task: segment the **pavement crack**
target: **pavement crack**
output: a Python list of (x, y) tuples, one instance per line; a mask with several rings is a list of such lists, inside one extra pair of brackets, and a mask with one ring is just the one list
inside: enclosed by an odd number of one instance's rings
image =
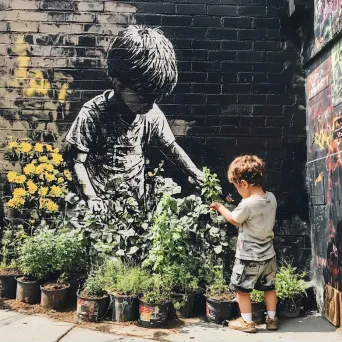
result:
[(57, 338), (54, 342), (59, 342), (72, 330), (76, 327), (75, 323), (72, 327), (70, 327), (67, 331)]

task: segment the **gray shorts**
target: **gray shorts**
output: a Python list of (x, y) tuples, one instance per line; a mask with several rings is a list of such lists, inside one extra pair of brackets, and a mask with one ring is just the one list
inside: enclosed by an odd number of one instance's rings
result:
[(275, 289), (274, 282), (277, 268), (276, 263), (276, 257), (272, 257), (274, 258), (264, 261), (249, 261), (238, 259), (235, 260), (235, 262), (232, 273), (230, 287), (233, 291), (250, 292), (254, 289), (261, 291), (270, 291)]

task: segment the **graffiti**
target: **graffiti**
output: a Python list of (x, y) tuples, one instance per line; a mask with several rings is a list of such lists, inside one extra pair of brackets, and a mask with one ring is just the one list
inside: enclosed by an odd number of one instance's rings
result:
[[(60, 113), (62, 119), (65, 117), (65, 108), (69, 85), (74, 79), (69, 75), (59, 73), (55, 74), (54, 81), (47, 79), (45, 71), (38, 69), (30, 68), (29, 44), (25, 42), (25, 37), (21, 36), (15, 42), (14, 51), (18, 54), (17, 59), (18, 66), (15, 73), (17, 84), (23, 84), (23, 96), (27, 98), (36, 97), (44, 97), (54, 101), (55, 104), (53, 109)], [(58, 83), (61, 83), (59, 87)]]
[(322, 128), (317, 132), (315, 133), (314, 138), (314, 142), (318, 147), (322, 152), (325, 148), (330, 146), (332, 141), (333, 141), (333, 131), (332, 127), (328, 124), (326, 127)]
[(108, 72), (112, 82), (112, 88), (97, 96), (84, 105), (66, 135), (66, 140), (76, 151), (75, 168), (83, 193), (92, 209), (101, 211), (107, 209), (104, 199), (107, 189), (107, 185), (119, 178), (124, 179), (138, 198), (143, 198), (145, 190), (145, 156), (148, 145), (155, 140), (171, 159), (176, 164), (199, 183), (203, 181), (203, 174), (194, 164), (189, 157), (177, 143), (174, 135), (164, 114), (156, 103), (161, 97), (171, 93), (177, 83), (178, 75), (175, 51), (171, 43), (160, 30), (141, 26), (132, 25), (120, 32), (109, 47), (107, 56)]
[(332, 82), (331, 86), (332, 98), (332, 105), (335, 106), (342, 102), (342, 46), (341, 41), (334, 46), (334, 47), (332, 51), (332, 77), (331, 82)]
[(322, 171), (316, 179), (315, 182), (315, 186), (323, 180), (324, 176), (323, 172)]
[(311, 57), (316, 53), (332, 39), (335, 35), (341, 31), (342, 27), (341, 17), (342, 17), (342, 0), (315, 0), (314, 3), (314, 44), (310, 48), (310, 53)]
[(308, 94), (308, 99), (312, 98), (325, 89), (329, 86), (330, 80), (330, 67), (331, 59), (330, 57), (322, 64), (309, 75), (307, 80)]

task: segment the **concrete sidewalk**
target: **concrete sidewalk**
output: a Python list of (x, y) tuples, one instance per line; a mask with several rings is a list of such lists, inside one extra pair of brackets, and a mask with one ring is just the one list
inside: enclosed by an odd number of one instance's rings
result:
[[(247, 334), (229, 330), (218, 325), (210, 324), (197, 320), (186, 324), (182, 327), (178, 329), (155, 329), (157, 330), (138, 328), (134, 325), (124, 327), (120, 330), (117, 325), (114, 333), (104, 333), (77, 327), (77, 325), (51, 320), (47, 318), (39, 316), (25, 315), (15, 312), (0, 310), (0, 342), (112, 342), (119, 341), (126, 342), (169, 341), (171, 342), (194, 341), (198, 342), (238, 340), (240, 342), (272, 342), (279, 341), (322, 342), (342, 342), (342, 335), (337, 332), (335, 328), (322, 318), (317, 316), (304, 317), (299, 319), (283, 320), (279, 331), (275, 332), (268, 332), (262, 325), (257, 334)], [(144, 331), (146, 336), (143, 338)], [(133, 336), (138, 334), (138, 337)]]

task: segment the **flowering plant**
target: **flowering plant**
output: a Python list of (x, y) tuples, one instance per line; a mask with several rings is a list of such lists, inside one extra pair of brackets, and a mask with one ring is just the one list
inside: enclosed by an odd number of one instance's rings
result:
[(28, 142), (10, 141), (8, 144), (7, 158), (13, 162), (19, 162), (21, 168), (21, 172), (15, 171), (9, 171), (7, 175), (8, 182), (10, 183), (11, 197), (6, 204), (11, 208), (18, 209), (30, 209), (31, 219), (31, 224), (36, 219), (41, 219), (47, 215), (58, 213), (58, 212), (65, 196), (68, 192), (68, 184), (72, 179), (71, 173), (67, 168), (62, 156), (58, 148), (54, 148), (51, 144), (43, 143), (32, 144)]

